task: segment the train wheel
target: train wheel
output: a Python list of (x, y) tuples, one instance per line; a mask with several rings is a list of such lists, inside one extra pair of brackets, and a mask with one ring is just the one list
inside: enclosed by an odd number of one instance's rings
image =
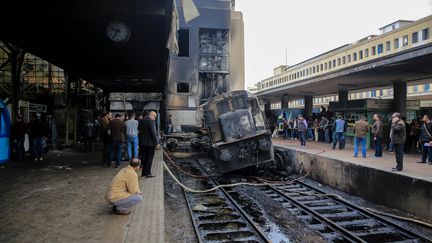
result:
[(284, 164), (285, 164), (283, 157), (280, 153), (275, 153), (274, 155), (274, 159), (271, 163), (271, 168), (274, 169), (279, 169), (284, 168)]

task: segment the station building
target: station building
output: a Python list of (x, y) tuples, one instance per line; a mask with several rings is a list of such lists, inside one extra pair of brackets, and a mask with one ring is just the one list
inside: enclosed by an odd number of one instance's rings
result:
[[(429, 55), (428, 51), (432, 42), (430, 31), (432, 27), (432, 16), (428, 16), (416, 21), (400, 20), (387, 25), (379, 29), (379, 35), (370, 35), (361, 39), (326, 52), (291, 66), (283, 65), (274, 68), (272, 76), (260, 81), (247, 89), (263, 98), (282, 94), (286, 92), (286, 98), (278, 99), (268, 99), (269, 108), (273, 110), (284, 108), (293, 108), (297, 109), (305, 107), (305, 103), (311, 103), (312, 108), (327, 107), (330, 102), (371, 98), (376, 99), (391, 99), (403, 96), (410, 102), (418, 104), (418, 109), (430, 109), (432, 101), (432, 92), (431, 88), (432, 78), (427, 73), (414, 69), (415, 61), (407, 60), (411, 57), (402, 57), (402, 55), (423, 56)], [(288, 86), (298, 88), (309, 86), (308, 90), (300, 93), (290, 93)], [(417, 115), (413, 110), (405, 112), (405, 103), (402, 114), (409, 119)], [(320, 83), (322, 91), (317, 89), (310, 83), (317, 80), (316, 84)], [(383, 65), (383, 69), (372, 73), (375, 66)], [(332, 80), (333, 85), (327, 85), (324, 80)], [(398, 85), (398, 92), (394, 91), (394, 82)], [(404, 63), (410, 63), (411, 66), (403, 67)], [(427, 61), (422, 63), (427, 69)], [(387, 75), (386, 70), (391, 71)], [(397, 77), (402, 73), (403, 77)]]
[(175, 131), (181, 130), (179, 124), (195, 126), (201, 124), (202, 114), (199, 110), (200, 105), (204, 104), (209, 98), (215, 95), (234, 90), (244, 90), (244, 29), (242, 13), (235, 10), (235, 0), (221, 1), (207, 1), (201, 0), (195, 1), (200, 16), (191, 21), (186, 23), (178, 0), (177, 1), (179, 20), (178, 42), (179, 48), (179, 54), (170, 53), (169, 71), (166, 92), (166, 109), (167, 115), (171, 115)]

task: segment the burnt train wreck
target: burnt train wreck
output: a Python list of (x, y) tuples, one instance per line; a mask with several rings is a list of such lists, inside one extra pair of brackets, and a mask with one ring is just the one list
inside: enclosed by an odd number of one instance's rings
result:
[(272, 161), (274, 158), (274, 154), (271, 139), (271, 133), (266, 122), (264, 113), (260, 107), (258, 99), (247, 91), (233, 91), (212, 97), (207, 103), (202, 106), (203, 111), (203, 122), (202, 127), (191, 133), (175, 133), (165, 136), (166, 140), (165, 146), (172, 151), (207, 151), (215, 160), (209, 160), (211, 164), (206, 165), (206, 170), (217, 173), (224, 173)]

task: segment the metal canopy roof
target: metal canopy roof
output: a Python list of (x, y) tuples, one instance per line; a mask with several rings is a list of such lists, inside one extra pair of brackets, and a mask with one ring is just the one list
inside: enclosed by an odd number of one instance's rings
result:
[[(9, 42), (50, 62), (79, 77), (89, 81), (108, 91), (131, 92), (163, 92), (167, 75), (168, 53), (166, 45), (171, 25), (171, 19), (173, 4), (173, 0), (90, 0), (86, 1), (70, 0), (55, 0), (35, 1), (10, 0), (2, 2), (2, 6), (0, 40)], [(107, 25), (113, 21), (120, 21), (126, 24), (131, 29), (129, 41), (125, 42), (115, 42), (109, 39), (107, 33)]]
[(364, 63), (311, 78), (288, 83), (282, 85), (259, 91), (255, 94), (263, 99), (274, 101), (281, 100), (284, 96), (288, 96), (292, 99), (299, 98), (306, 96), (319, 96), (337, 93), (339, 91), (348, 91), (359, 90), (376, 87), (391, 87), (394, 81), (403, 81), (413, 83), (423, 80), (432, 78), (432, 44), (428, 44), (399, 53), (374, 60)]

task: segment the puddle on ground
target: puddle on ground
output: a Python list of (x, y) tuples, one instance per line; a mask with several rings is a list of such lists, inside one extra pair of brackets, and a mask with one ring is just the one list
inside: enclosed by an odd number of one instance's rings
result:
[(235, 191), (231, 191), (230, 194), (238, 204), (239, 203), (245, 211), (253, 220), (256, 223), (265, 230), (266, 236), (270, 239), (272, 243), (287, 243), (292, 242), (285, 233), (273, 222), (269, 219), (267, 217), (263, 212), (259, 205), (255, 203), (252, 199), (246, 196), (242, 195)]
[(268, 238), (270, 239), (272, 243), (290, 243), (291, 241), (287, 238), (285, 234), (281, 232), (281, 230), (279, 227), (272, 223), (271, 222), (268, 226), (267, 224), (267, 229), (269, 230), (268, 234)]

